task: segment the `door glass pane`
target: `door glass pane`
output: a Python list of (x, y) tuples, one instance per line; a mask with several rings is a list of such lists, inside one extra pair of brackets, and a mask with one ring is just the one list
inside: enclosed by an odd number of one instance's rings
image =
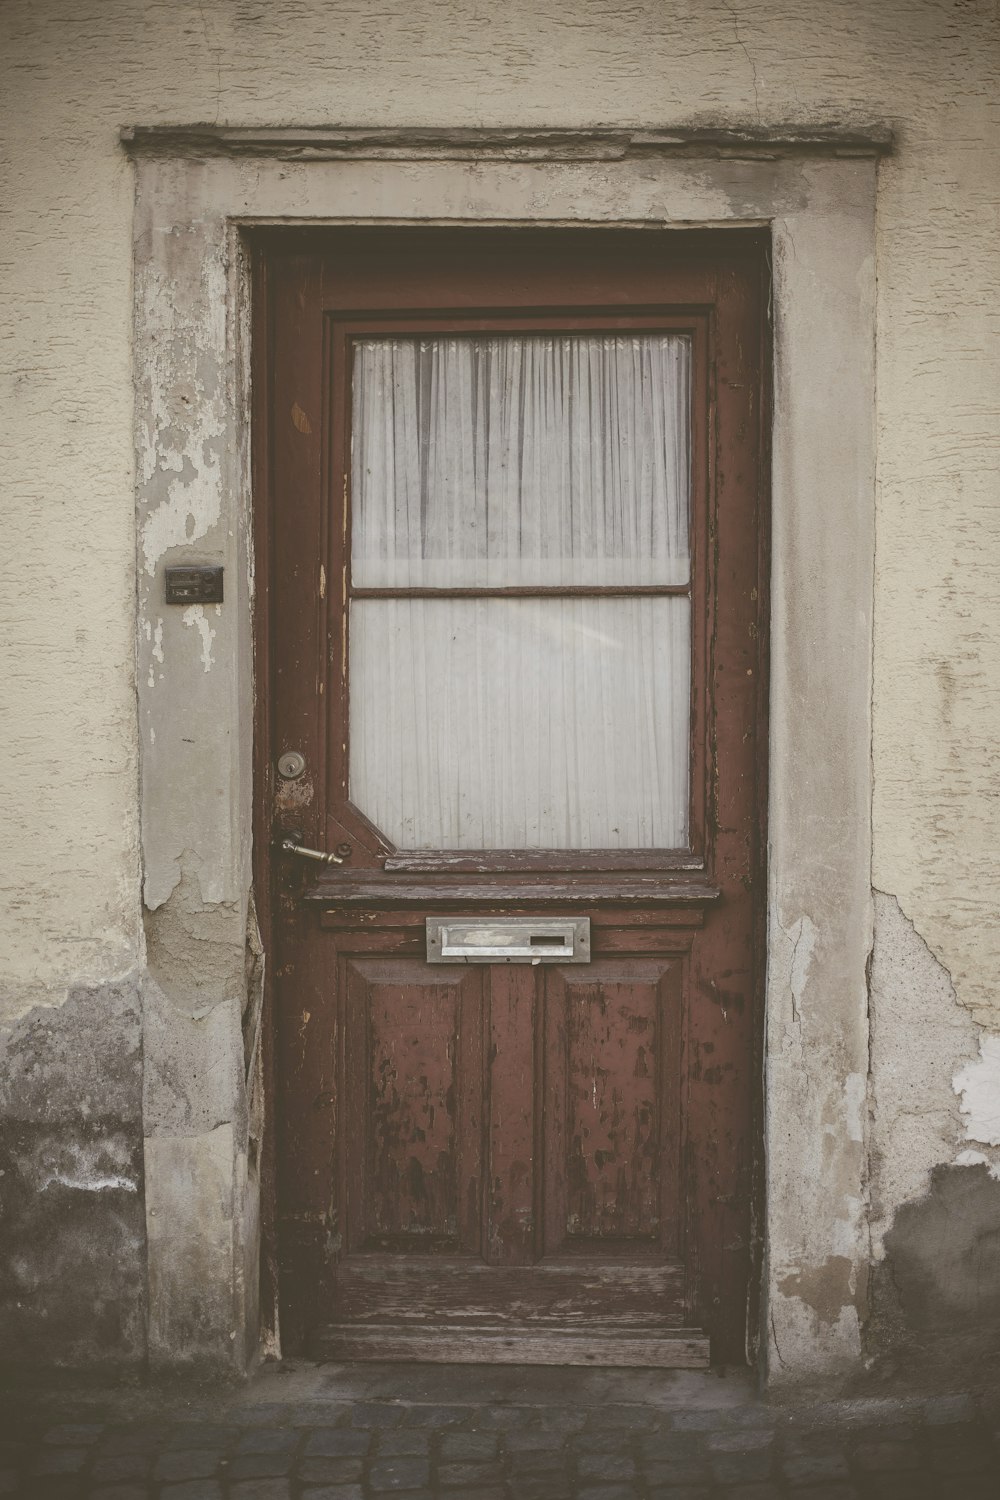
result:
[(354, 344), (352, 452), (352, 577), (357, 587), (438, 587), (685, 584), (689, 578), (690, 339), (682, 334), (606, 334), (363, 339)]
[(688, 776), (690, 601), (683, 596), (355, 599), (350, 614), (350, 798), (399, 848), (488, 849), (684, 848), (688, 840)]
[[(389, 590), (681, 586), (689, 581), (690, 340), (678, 334), (606, 334), (363, 339), (354, 345), (352, 453), (352, 585)], [(350, 619), (350, 797), (399, 848), (522, 849), (678, 848), (688, 844), (690, 603), (688, 597), (420, 597), (353, 600)]]

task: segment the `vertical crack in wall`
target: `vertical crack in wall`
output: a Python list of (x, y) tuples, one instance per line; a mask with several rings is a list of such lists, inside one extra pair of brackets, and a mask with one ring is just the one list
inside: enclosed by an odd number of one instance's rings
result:
[(757, 124), (762, 123), (757, 66), (749, 48), (744, 40), (741, 32), (739, 19), (736, 7), (727, 3), (726, 8), (732, 20), (735, 39), (738, 46), (745, 56), (751, 72), (751, 82), (754, 96)]

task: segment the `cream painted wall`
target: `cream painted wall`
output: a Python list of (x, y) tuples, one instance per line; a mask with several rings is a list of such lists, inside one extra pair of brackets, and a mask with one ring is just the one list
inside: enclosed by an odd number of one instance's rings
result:
[(261, 0), (202, 0), (201, 4), (6, 0), (0, 13), (3, 238), (0, 313), (4, 414), (0, 466), (5, 497), (0, 620), (6, 711), (0, 781), (4, 826), (1, 1020), (11, 1020), (41, 998), (59, 1002), (69, 984), (116, 975), (136, 961), (139, 943), (135, 728), (132, 676), (133, 584), (132, 394), (129, 349), (132, 176), (117, 139), (121, 124), (206, 121), (236, 124), (812, 124), (888, 120), (898, 132), (899, 152), (879, 169), (878, 459), (879, 465), (875, 698), (875, 884), (894, 894), (980, 1024), (1000, 1030), (1000, 876), (997, 777), (1000, 730), (1000, 366), (999, 342), (1000, 28), (993, 0), (810, 0), (607, 4), (605, 0), (514, 0), (502, 8), (481, 0), (269, 4)]

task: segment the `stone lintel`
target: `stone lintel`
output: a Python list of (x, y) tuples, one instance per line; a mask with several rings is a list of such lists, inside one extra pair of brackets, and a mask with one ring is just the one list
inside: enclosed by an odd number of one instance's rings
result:
[(293, 160), (434, 160), (595, 161), (667, 156), (729, 156), (766, 158), (785, 155), (877, 157), (891, 153), (894, 143), (892, 129), (879, 121), (852, 127), (838, 124), (808, 128), (751, 126), (729, 127), (686, 126), (642, 129), (482, 128), (309, 126), (268, 128), (198, 124), (130, 125), (120, 130), (121, 143), (130, 154), (208, 157), (261, 156)]

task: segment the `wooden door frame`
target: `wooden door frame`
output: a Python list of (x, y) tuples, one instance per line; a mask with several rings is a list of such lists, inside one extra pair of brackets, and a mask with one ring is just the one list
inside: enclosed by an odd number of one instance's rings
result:
[[(353, 132), (156, 128), (123, 133), (136, 165), (135, 330), (139, 553), (137, 639), (144, 867), (150, 952), (146, 999), (146, 1201), (149, 1232), (151, 1361), (170, 1363), (183, 1328), (189, 1352), (244, 1368), (255, 1348), (253, 1281), (258, 1197), (247, 1124), (253, 1097), (239, 1024), (253, 1007), (229, 957), (246, 943), (251, 888), (253, 559), (248, 448), (251, 414), (248, 350), (252, 294), (246, 234), (255, 224), (409, 222), (769, 225), (772, 237), (775, 350), (768, 877), (764, 1255), (760, 1350), (771, 1383), (834, 1382), (857, 1366), (867, 1258), (865, 1195), (866, 964), (871, 942), (870, 690), (874, 491), (874, 214), (877, 159), (892, 145), (886, 133), (785, 134), (581, 132)], [(218, 560), (227, 566), (226, 607), (173, 613), (162, 603), (164, 565)], [(194, 957), (212, 959), (200, 987), (212, 1025), (163, 998), (186, 995)], [(203, 1259), (211, 1241), (210, 1269), (195, 1286), (175, 1269)]]

